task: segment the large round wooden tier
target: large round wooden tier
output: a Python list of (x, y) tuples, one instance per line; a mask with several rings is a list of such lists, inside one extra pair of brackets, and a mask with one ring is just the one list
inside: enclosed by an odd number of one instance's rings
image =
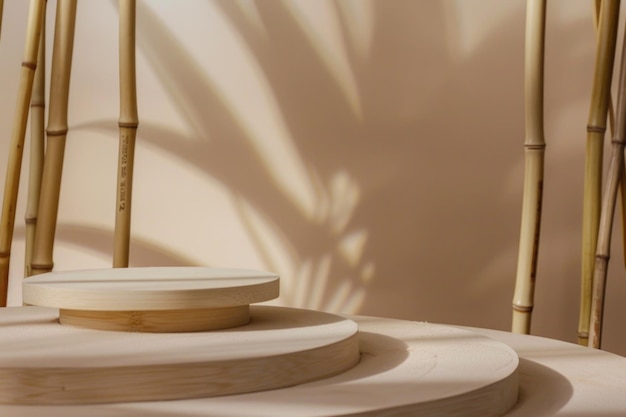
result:
[[(263, 359), (240, 373), (229, 369), (230, 363), (218, 370), (201, 365), (219, 358), (260, 358), (271, 349), (290, 351), (293, 345), (324, 344), (347, 329), (356, 331), (352, 320), (314, 311), (264, 306), (251, 306), (251, 324), (233, 329), (208, 332), (162, 334), (101, 331), (58, 325), (58, 310), (38, 307), (17, 307), (0, 310), (0, 403), (0, 415), (23, 416), (152, 416), (156, 415), (309, 417), (320, 416), (407, 416), (490, 417), (501, 416), (515, 404), (518, 395), (517, 354), (506, 345), (469, 331), (445, 326), (371, 318), (358, 318), (359, 336), (329, 345), (335, 348), (317, 356), (313, 348), (308, 361), (290, 360), (290, 353), (278, 360)], [(292, 387), (244, 394), (172, 401), (128, 402), (148, 399), (189, 398), (228, 393), (232, 382), (243, 375), (270, 389), (275, 381), (291, 381)], [(319, 372), (333, 362), (344, 363), (325, 379)], [(95, 403), (112, 400), (121, 403), (78, 405), (42, 405), (68, 402)], [(361, 358), (356, 365), (352, 361), (355, 347)]]
[(165, 333), (113, 332), (60, 325), (57, 320), (58, 310), (31, 307), (1, 311), (7, 320), (0, 330), (0, 403), (35, 404), (68, 404), (121, 402), (206, 397), (234, 394), (279, 388), (316, 380), (346, 371), (359, 361), (358, 326), (351, 320), (330, 314), (307, 310), (266, 308), (256, 309), (250, 324), (238, 328), (211, 332)]
[(23, 298), (24, 304), (60, 308), (60, 323), (74, 326), (105, 330), (154, 332), (181, 332), (213, 330), (240, 326), (250, 322), (249, 304), (275, 299), (279, 294), (279, 277), (271, 273), (253, 270), (198, 267), (154, 267), (150, 268), (127, 268), (55, 272), (39, 275), (23, 281)]

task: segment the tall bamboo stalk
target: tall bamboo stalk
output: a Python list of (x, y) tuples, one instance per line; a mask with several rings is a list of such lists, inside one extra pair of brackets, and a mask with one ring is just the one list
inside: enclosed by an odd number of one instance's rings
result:
[(18, 192), (25, 134), (34, 76), (41, 32), (45, 0), (31, 0), (29, 7), (29, 13), (27, 27), (26, 41), (18, 90), (18, 96), (9, 152), (0, 225), (0, 306), (6, 306), (8, 287), (10, 256), (11, 245), (13, 236)]
[(68, 127), (67, 120), (67, 114), (76, 10), (76, 0), (59, 0), (57, 4), (52, 62), (49, 111), (47, 134), (47, 143), (43, 171), (38, 212), (39, 219), (36, 231), (31, 269), (33, 275), (51, 271), (53, 266), (53, 248), (56, 226), (65, 146)]
[(31, 139), (29, 173), (28, 196), (25, 219), (25, 226), (26, 230), (25, 237), (25, 268), (24, 275), (26, 277), (31, 275), (31, 269), (32, 255), (35, 236), (40, 187), (43, 167), (45, 135), (45, 34), (46, 30), (45, 25), (45, 9), (42, 24), (42, 28), (38, 56), (38, 65), (35, 74), (31, 103), (31, 122), (30, 131)]
[(617, 36), (620, 0), (602, 0), (599, 17), (594, 80), (587, 129), (587, 139), (584, 184), (582, 242), (582, 256), (581, 291), (578, 333), (579, 343), (584, 345), (588, 343), (590, 321), (591, 301), (598, 230), (601, 210), (604, 138), (607, 126), (607, 121), (611, 100), (611, 85)]
[(117, 195), (113, 267), (127, 267), (129, 263), (130, 228), (134, 159), (136, 134), (138, 125), (138, 118), (136, 92), (135, 52), (135, 17), (136, 7), (135, 0), (119, 0), (119, 17), (120, 89), (119, 147)]
[(525, 169), (522, 214), (518, 263), (513, 304), (512, 332), (528, 334), (530, 332), (537, 264), (541, 218), (543, 187), (543, 176), (545, 144), (543, 126), (543, 92), (546, 0), (527, 0), (525, 51)]
[(0, 38), (1, 36), (2, 23), (3, 13), (3, 5), (4, 1), (2, 0), (0, 0)]
[(590, 347), (600, 348), (607, 272), (610, 255), (610, 243), (618, 188), (624, 166), (624, 146), (626, 142), (626, 43), (624, 43), (619, 79), (616, 118), (616, 127), (611, 144), (611, 153), (602, 203), (593, 279), (589, 342)]

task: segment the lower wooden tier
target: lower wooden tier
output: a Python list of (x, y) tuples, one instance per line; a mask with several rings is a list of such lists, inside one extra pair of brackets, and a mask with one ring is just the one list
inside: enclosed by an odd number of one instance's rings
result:
[(58, 310), (35, 307), (0, 309), (4, 325), (0, 329), (0, 403), (29, 404), (79, 404), (158, 400), (220, 396), (286, 387), (335, 375), (350, 369), (359, 362), (358, 326), (351, 320), (330, 314), (296, 309), (254, 308), (250, 324), (233, 329), (205, 332), (175, 333), (141, 333), (106, 331), (67, 326), (58, 323)]
[[(467, 330), (424, 323), (361, 317), (356, 320), (360, 329), (355, 337), (356, 324), (351, 320), (319, 312), (267, 306), (251, 306), (251, 324), (239, 328), (205, 333), (156, 334), (112, 332), (67, 327), (57, 324), (58, 310), (36, 307), (19, 307), (0, 310), (0, 402), (0, 415), (23, 416), (145, 416), (164, 415), (279, 417), (348, 416), (431, 416), (502, 417), (518, 399), (518, 359), (516, 353), (504, 344)], [(270, 345), (283, 350), (283, 358), (275, 361), (263, 359), (239, 373), (230, 369), (234, 354), (242, 362), (266, 355)], [(292, 358), (288, 352), (298, 345), (331, 347), (322, 354), (303, 360)], [(241, 377), (255, 386), (241, 392), (261, 389), (265, 391), (227, 396)], [(207, 360), (224, 361), (220, 372), (209, 371), (200, 364)], [(40, 405), (67, 402), (69, 398), (78, 403), (118, 402), (107, 404), (73, 405)], [(205, 349), (189, 348), (197, 338), (205, 339)], [(174, 401), (159, 401), (155, 399), (209, 397)], [(287, 388), (268, 390), (277, 384)]]

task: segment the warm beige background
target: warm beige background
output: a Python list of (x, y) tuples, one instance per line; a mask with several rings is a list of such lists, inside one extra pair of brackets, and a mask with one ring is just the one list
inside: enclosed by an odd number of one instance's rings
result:
[[(474, 0), (204, 1), (139, 1), (138, 58), (140, 125), (136, 165), (132, 265), (208, 265), (271, 269), (283, 277), (281, 303), (326, 310), (507, 329), (516, 267), (523, 167), (523, 62), (525, 1)], [(547, 158), (545, 212), (533, 333), (574, 341), (578, 307), (581, 203), (584, 142), (594, 48), (591, 0), (550, 0), (546, 84)], [(117, 11), (112, 1), (79, 1), (70, 108), (70, 126), (55, 258), (57, 270), (110, 265), (115, 185), (117, 100)], [(0, 47), (0, 170), (4, 171), (25, 28), (27, 1), (6, 0)], [(621, 325), (626, 295), (620, 244), (616, 241), (608, 291), (605, 349), (626, 354), (626, 336)], [(23, 250), (23, 191), (14, 246), (11, 303), (20, 304), (19, 280)]]

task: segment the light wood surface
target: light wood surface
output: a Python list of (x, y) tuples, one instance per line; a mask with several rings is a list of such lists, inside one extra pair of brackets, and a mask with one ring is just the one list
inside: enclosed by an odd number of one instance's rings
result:
[[(276, 390), (230, 396), (184, 400), (65, 406), (42, 406), (0, 405), (0, 414), (15, 417), (155, 417), (174, 416), (197, 417), (318, 417), (324, 416), (399, 417), (429, 417), (434, 416), (463, 417), (503, 415), (507, 417), (620, 417), (626, 409), (626, 358), (603, 351), (545, 338), (484, 329), (467, 328), (463, 331), (447, 326), (374, 317), (352, 316), (360, 331), (361, 361), (354, 367), (339, 375), (315, 382)], [(434, 408), (446, 400), (427, 402), (426, 397), (442, 398), (449, 383), (458, 385), (460, 377), (465, 381), (481, 377), (470, 367), (456, 367), (446, 376), (433, 364), (435, 358), (443, 358), (463, 352), (458, 346), (473, 345), (478, 348), (484, 342), (503, 343), (515, 350), (519, 356), (519, 399), (510, 412), (503, 412), (504, 396), (497, 398), (486, 412), (459, 398), (456, 407), (445, 412)], [(9, 318), (13, 315), (0, 311), (0, 328), (13, 324), (16, 333), (20, 328)], [(436, 377), (437, 383), (428, 382), (428, 376)], [(41, 339), (33, 336), (32, 343), (41, 343)], [(37, 319), (47, 320), (44, 314)], [(447, 393), (448, 399), (456, 393)]]
[(226, 395), (285, 387), (338, 374), (354, 366), (359, 361), (358, 326), (351, 320), (330, 314), (306, 310), (261, 307), (254, 309), (251, 323), (241, 328), (218, 332), (170, 334), (110, 332), (62, 326), (56, 323), (57, 310), (32, 307), (8, 309), (1, 314), (8, 319), (0, 329), (0, 340), (4, 341), (0, 348), (0, 402), (23, 404), (72, 404), (177, 399)]
[(227, 269), (200, 267), (149, 267), (145, 268), (119, 268), (78, 271), (54, 272), (28, 278), (23, 281), (23, 299), (26, 304), (74, 310), (115, 311), (173, 310), (219, 308), (244, 305), (271, 300), (279, 296), (279, 277), (273, 273), (242, 269)]
[[(379, 416), (385, 415), (402, 416), (494, 417), (503, 415), (516, 402), (518, 390), (517, 355), (508, 346), (473, 332), (446, 326), (377, 318), (357, 317), (360, 362), (348, 370), (331, 377), (292, 387), (253, 393), (187, 400), (134, 403), (55, 406), (0, 405), (0, 415), (28, 417), (38, 415), (72, 417), (88, 415), (92, 417), (114, 416), (202, 416), (223, 417), (232, 416), (262, 417)], [(288, 351), (295, 344), (328, 343), (339, 328), (350, 325), (335, 316), (312, 311), (252, 305), (252, 324), (238, 329), (207, 334), (166, 335), (91, 331), (53, 325), (57, 310), (35, 307), (10, 308), (0, 312), (0, 337), (6, 342), (0, 345), (0, 367), (9, 366), (12, 370), (26, 362), (31, 370), (52, 366), (51, 359), (61, 367), (75, 363), (83, 369), (97, 366), (97, 372), (105, 372), (115, 365), (141, 367), (158, 359), (184, 369), (183, 362), (197, 363), (210, 348), (214, 358), (245, 357), (267, 351), (273, 337), (280, 352)], [(301, 375), (308, 371), (305, 363), (281, 360), (275, 375), (268, 361), (252, 372), (255, 380), (271, 380), (276, 374)], [(123, 385), (130, 394), (141, 387), (132, 375)], [(12, 377), (9, 382), (0, 380), (0, 393), (9, 396), (4, 388), (18, 381)], [(323, 367), (330, 358), (316, 358), (314, 368)], [(220, 382), (226, 384), (238, 375), (231, 373)], [(119, 348), (125, 352), (123, 357), (114, 354)], [(41, 401), (41, 397), (28, 397), (28, 401)], [(206, 348), (189, 349), (195, 343)], [(171, 348), (167, 357), (163, 351), (166, 346)], [(312, 319), (322, 320), (315, 326)], [(56, 383), (52, 378), (46, 384)], [(0, 377), (8, 376), (0, 371)]]
[(62, 324), (93, 329), (138, 332), (180, 332), (203, 331), (230, 328), (244, 325), (250, 321), (249, 304), (271, 300), (279, 295), (279, 278), (274, 274), (261, 271), (234, 269), (222, 269), (199, 267), (154, 267), (150, 268), (123, 268), (49, 273), (29, 278), (23, 282), (23, 300), (25, 304), (61, 308), (59, 320)]
[(238, 327), (250, 323), (249, 304), (229, 307), (206, 309), (196, 309), (144, 311), (108, 311), (70, 310), (60, 309), (59, 320), (61, 324), (78, 327), (101, 330), (141, 332), (158, 332), (162, 333), (206, 331)]

